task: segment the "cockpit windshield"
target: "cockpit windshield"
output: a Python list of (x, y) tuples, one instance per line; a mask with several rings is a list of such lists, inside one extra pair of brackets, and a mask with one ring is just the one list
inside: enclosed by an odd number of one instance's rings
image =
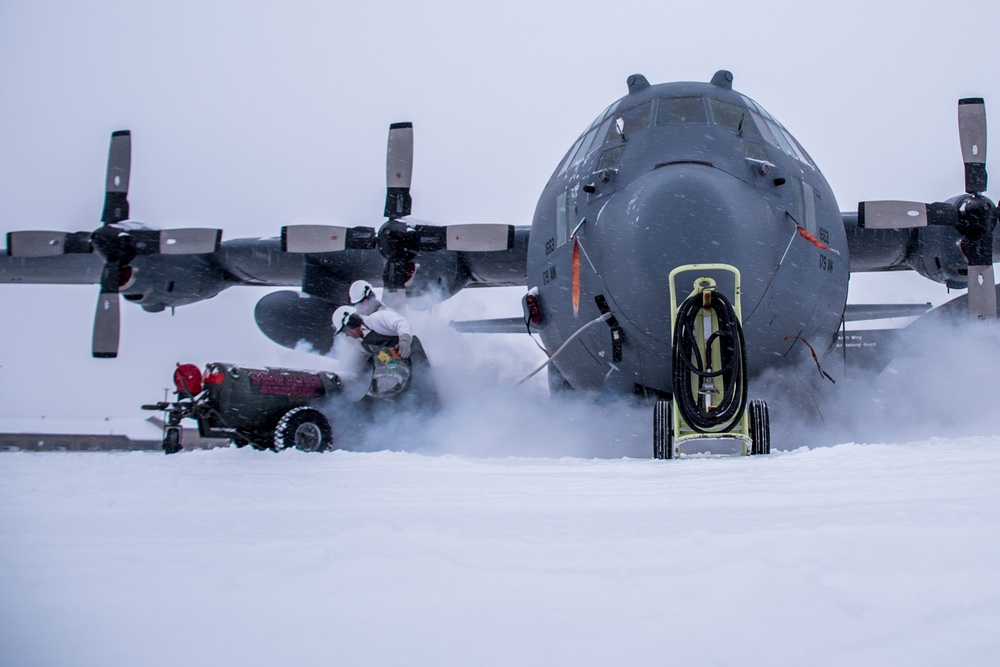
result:
[(559, 175), (581, 162), (607, 142), (628, 137), (651, 126), (713, 125), (727, 129), (747, 138), (761, 139), (791, 156), (815, 169), (815, 164), (806, 152), (783, 126), (753, 100), (741, 95), (744, 105), (712, 97), (689, 95), (661, 98), (618, 110), (621, 100), (613, 104), (598, 116), (568, 152), (558, 171)]
[(675, 97), (673, 98), (663, 98), (658, 101), (656, 119), (657, 126), (670, 124), (674, 125), (681, 124), (708, 124), (708, 117), (705, 108), (703, 97)]

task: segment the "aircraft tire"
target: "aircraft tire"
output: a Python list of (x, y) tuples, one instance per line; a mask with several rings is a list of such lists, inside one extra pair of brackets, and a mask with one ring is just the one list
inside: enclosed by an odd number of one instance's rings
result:
[(748, 411), (750, 436), (752, 443), (750, 455), (764, 455), (770, 453), (770, 435), (769, 412), (766, 402), (760, 399), (755, 399), (749, 402)]
[(654, 405), (653, 418), (653, 459), (673, 459), (672, 409), (671, 400), (657, 400)]
[(547, 368), (547, 377), (549, 390), (552, 397), (566, 396), (573, 391), (573, 387), (569, 384), (558, 370), (550, 363)]
[(311, 407), (300, 406), (290, 410), (279, 420), (274, 433), (274, 449), (278, 451), (291, 447), (307, 452), (322, 452), (328, 450), (331, 446), (333, 441), (332, 430), (329, 420), (319, 411)]

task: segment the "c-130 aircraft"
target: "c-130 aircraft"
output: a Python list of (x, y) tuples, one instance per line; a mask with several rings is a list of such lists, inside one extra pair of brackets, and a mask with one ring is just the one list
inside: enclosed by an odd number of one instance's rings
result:
[[(461, 331), (536, 332), (551, 357), (547, 367), (550, 387), (669, 398), (677, 391), (668, 275), (676, 268), (694, 264), (723, 264), (738, 270), (746, 373), (751, 376), (829, 354), (845, 321), (920, 314), (927, 306), (847, 306), (850, 272), (913, 270), (934, 281), (970, 291), (944, 309), (966, 308), (972, 319), (996, 319), (997, 297), (992, 265), (996, 248), (997, 209), (987, 196), (985, 104), (981, 98), (959, 100), (959, 129), (967, 191), (943, 203), (862, 202), (855, 211), (841, 212), (828, 182), (805, 150), (780, 123), (752, 99), (732, 89), (733, 75), (722, 69), (708, 83), (682, 82), (652, 85), (640, 74), (627, 77), (628, 93), (601, 112), (568, 151), (542, 191), (531, 226), (410, 224), (413, 126), (400, 122), (389, 127), (386, 221), (380, 228), (287, 225), (279, 238), (222, 240), (216, 229), (154, 230), (129, 219), (128, 190), (131, 135), (125, 130), (112, 135), (102, 227), (92, 232), (15, 231), (7, 234), (7, 257), (0, 257), (0, 281), (100, 285), (93, 346), (94, 356), (115, 357), (118, 345), (118, 294), (152, 312), (209, 298), (233, 285), (300, 286), (302, 291), (275, 291), (259, 300), (254, 314), (261, 330), (278, 344), (293, 348), (304, 341), (321, 355), (332, 347), (331, 313), (347, 300), (348, 284), (361, 277), (383, 287), (385, 299), (446, 298), (467, 287), (525, 286), (521, 317), (455, 324)], [(705, 270), (723, 292), (736, 290), (725, 271)]]

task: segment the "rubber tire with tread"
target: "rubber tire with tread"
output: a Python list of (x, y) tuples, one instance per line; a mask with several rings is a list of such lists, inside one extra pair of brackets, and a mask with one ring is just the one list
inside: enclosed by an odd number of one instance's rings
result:
[(769, 412), (766, 402), (760, 399), (755, 399), (750, 401), (747, 409), (748, 413), (750, 435), (752, 442), (750, 455), (765, 455), (770, 453), (770, 435)]
[(653, 418), (653, 459), (673, 459), (672, 407), (672, 402), (668, 400), (657, 400), (654, 405)]
[(181, 438), (181, 431), (179, 427), (171, 426), (165, 430), (163, 438), (162, 447), (166, 455), (172, 454), (180, 452), (182, 449)]
[(274, 432), (274, 448), (278, 451), (291, 447), (310, 452), (322, 452), (327, 450), (331, 447), (333, 439), (331, 426), (328, 419), (320, 412), (313, 408), (302, 406), (288, 411), (279, 421)]
[(547, 379), (549, 391), (551, 397), (564, 397), (569, 395), (574, 391), (573, 386), (569, 384), (558, 370), (550, 363), (547, 368)]

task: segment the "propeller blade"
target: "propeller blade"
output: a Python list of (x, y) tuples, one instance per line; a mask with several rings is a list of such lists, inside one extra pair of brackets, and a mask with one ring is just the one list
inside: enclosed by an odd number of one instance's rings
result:
[(431, 225), (415, 225), (412, 235), (415, 240), (415, 249), (421, 252), (432, 252), (442, 250), (447, 247), (447, 227)]
[(40, 257), (55, 256), (65, 254), (84, 254), (93, 252), (89, 232), (31, 231), (16, 231), (7, 233), (7, 255), (15, 257)]
[(95, 314), (92, 343), (92, 355), (96, 358), (113, 358), (117, 356), (120, 330), (120, 299), (119, 292), (122, 281), (123, 265), (111, 262), (107, 262), (102, 271), (99, 296)]
[(113, 358), (117, 356), (120, 331), (120, 291), (123, 284), (127, 283), (130, 278), (132, 271), (128, 264), (120, 261), (107, 261), (103, 268), (100, 281), (100, 291), (95, 316), (92, 343), (92, 353), (95, 358)]
[(445, 226), (425, 225), (416, 225), (414, 229), (416, 236), (416, 248), (422, 252), (444, 250), (463, 252), (483, 252), (508, 250), (513, 247), (514, 229), (512, 225), (492, 224), (458, 224)]
[(410, 277), (410, 272), (411, 262), (403, 258), (391, 258), (386, 261), (383, 277), (383, 283), (385, 291), (405, 291), (405, 285)]
[(98, 238), (98, 247), (101, 252), (105, 251), (114, 238), (119, 239), (119, 244), (128, 243), (134, 250), (134, 255), (153, 255), (157, 254), (184, 255), (209, 254), (217, 251), (220, 245), (222, 231), (218, 229), (202, 228), (151, 229), (145, 228), (136, 228), (120, 232), (109, 240), (99, 231), (94, 233)]
[(986, 157), (987, 135), (985, 104), (983, 98), (965, 98), (958, 101), (958, 114), (960, 141), (965, 169), (965, 191), (970, 194), (986, 192), (987, 186)]
[(318, 225), (290, 225), (281, 227), (281, 243), (283, 252), (300, 253), (321, 253), (360, 249), (374, 249), (376, 245), (376, 233), (373, 228), (365, 227), (346, 228), (338, 226)]
[(411, 122), (402, 122), (390, 124), (387, 151), (387, 170), (386, 174), (387, 192), (384, 216), (392, 220), (410, 215), (412, 206), (410, 191), (413, 163), (413, 128)]
[(15, 257), (41, 257), (61, 255), (65, 252), (65, 245), (68, 234), (64, 232), (48, 231), (20, 231), (7, 233), (7, 255)]
[(284, 252), (299, 253), (318, 253), (342, 251), (346, 248), (346, 228), (337, 226), (317, 225), (290, 225), (281, 227), (281, 247)]
[(903, 229), (928, 226), (928, 218), (926, 205), (922, 203), (898, 201), (859, 202), (858, 217), (859, 227), (875, 229)]
[(970, 315), (975, 319), (996, 319), (998, 315), (997, 308), (997, 298), (994, 271), (992, 264), (983, 266), (976, 266), (970, 265), (968, 269), (968, 303)]
[(888, 201), (860, 202), (858, 212), (858, 227), (876, 229), (905, 229), (935, 225), (956, 225), (958, 221), (958, 212), (954, 205), (946, 203), (926, 203), (886, 200)]
[(131, 137), (129, 129), (113, 132), (110, 143), (106, 179), (106, 193), (103, 213), (101, 219), (102, 223), (107, 224), (117, 223), (129, 219), (129, 206), (127, 198), (130, 172), (131, 148)]
[(514, 227), (510, 225), (494, 224), (461, 224), (446, 226), (447, 234), (446, 249), (454, 251), (468, 251), (473, 252), (502, 251), (512, 249), (514, 240)]
[(99, 295), (95, 316), (92, 343), (92, 355), (96, 358), (117, 358), (120, 330), (120, 298), (118, 292), (106, 292), (102, 289)]
[(177, 255), (190, 255), (214, 253), (219, 249), (222, 233), (221, 229), (197, 228), (178, 228), (178, 229), (159, 230), (159, 245), (158, 250), (160, 254)]

